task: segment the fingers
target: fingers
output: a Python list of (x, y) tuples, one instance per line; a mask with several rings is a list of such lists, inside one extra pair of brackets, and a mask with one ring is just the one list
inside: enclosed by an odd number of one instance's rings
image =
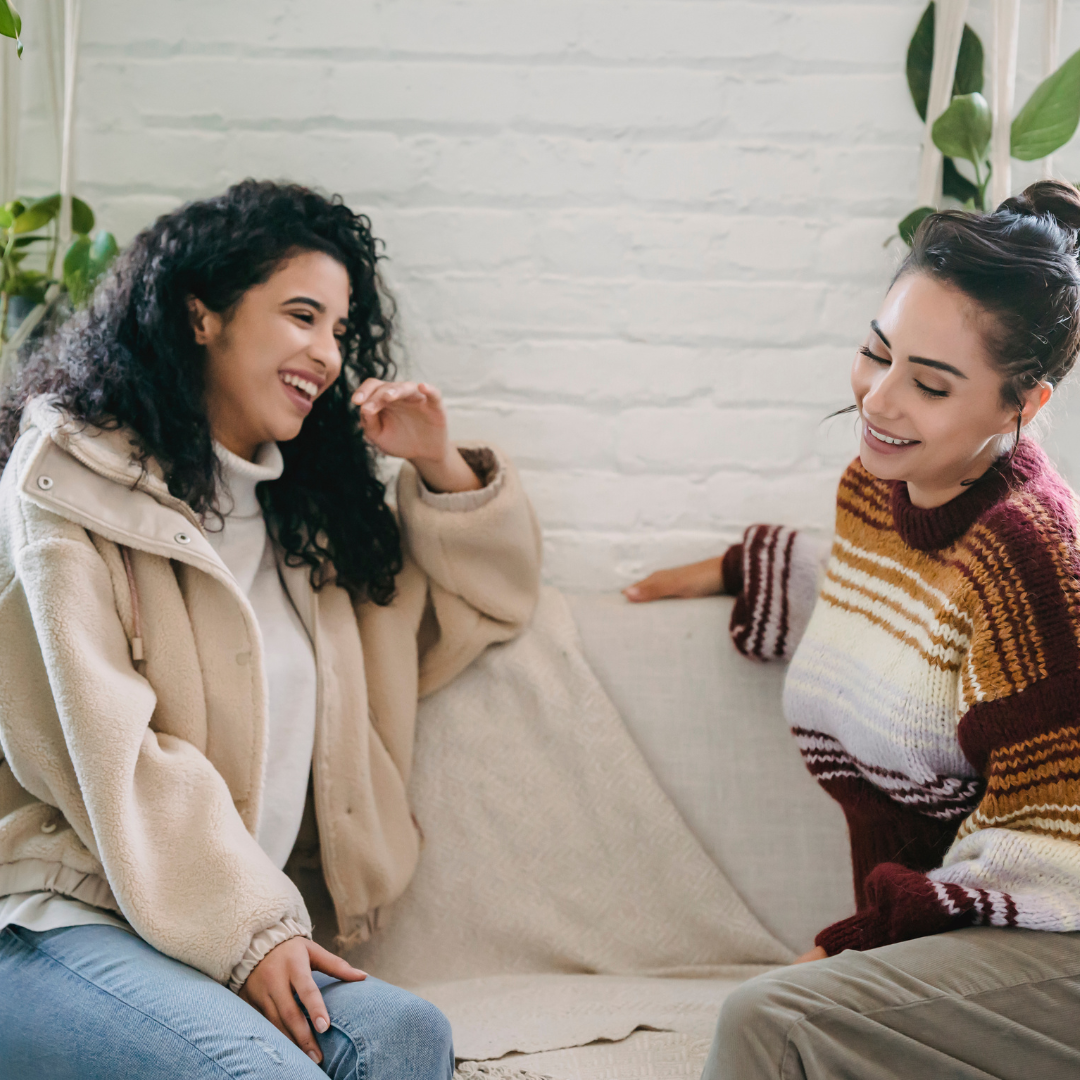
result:
[(793, 961), (793, 964), (798, 964), (812, 962), (822, 959), (826, 959), (828, 955), (824, 948), (820, 946), (814, 946), (813, 948)]
[(639, 603), (652, 601), (670, 596), (667, 573), (662, 571), (653, 573), (644, 579), (623, 589), (623, 593), (631, 602)]
[[(298, 976), (287, 989), (274, 997), (273, 1002), (277, 1009), (281, 1023), (279, 1027), (296, 1043), (299, 1048), (317, 1063), (321, 1062), (322, 1054), (308, 1020), (293, 995), (293, 989), (301, 989), (295, 984), (304, 980)], [(322, 1017), (325, 1018), (327, 1014), (321, 995), (308, 974), (307, 978), (317, 998)]]
[(720, 594), (722, 590), (722, 559), (712, 558), (694, 564), (658, 571), (623, 590), (625, 596), (632, 602), (639, 603), (665, 598), (692, 598)]
[(367, 978), (367, 974), (363, 971), (354, 967), (342, 958), (311, 941), (306, 941), (311, 969), (316, 970), (342, 981), (360, 981)]
[[(353, 404), (359, 406), (362, 417), (373, 417), (382, 409), (391, 404), (412, 403), (419, 404), (428, 400), (428, 392), (435, 389), (423, 384), (408, 382), (393, 383), (374, 379), (369, 379), (364, 381), (352, 397)], [(434, 391), (437, 396), (439, 391)]]
[(294, 981), (293, 988), (307, 1012), (310, 1023), (320, 1035), (329, 1029), (329, 1015), (324, 1000), (318, 987), (309, 972), (300, 976)]

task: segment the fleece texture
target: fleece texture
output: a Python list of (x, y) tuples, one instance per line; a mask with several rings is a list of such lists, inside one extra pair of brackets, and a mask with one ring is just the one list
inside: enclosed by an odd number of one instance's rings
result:
[[(131, 433), (75, 425), (45, 400), (27, 406), (23, 431), (0, 481), (0, 894), (47, 889), (120, 913), (154, 947), (237, 989), (264, 954), (291, 936), (312, 932), (300, 892), (256, 844), (267, 728), (266, 682), (259, 629), (250, 604), (210, 544), (191, 508), (172, 496), (153, 462), (145, 472), (133, 459)], [(319, 681), (312, 785), (324, 874), (344, 941), (365, 940), (380, 908), (402, 893), (416, 866), (420, 841), (407, 796), (418, 697), (447, 683), (493, 642), (511, 639), (531, 617), (539, 590), (540, 538), (534, 516), (512, 467), (491, 451), (483, 456), (501, 477), (495, 497), (451, 511), (426, 500), (417, 474), (407, 463), (399, 476), (397, 495), (406, 559), (390, 606), (354, 601), (333, 583), (315, 592), (304, 569), (281, 566), (282, 579), (314, 644)], [(144, 659), (132, 660), (136, 608), (121, 548), (130, 551)]]

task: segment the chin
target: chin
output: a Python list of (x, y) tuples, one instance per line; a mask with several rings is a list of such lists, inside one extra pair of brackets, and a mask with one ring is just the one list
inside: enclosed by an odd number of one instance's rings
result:
[(861, 463), (868, 473), (878, 479), (888, 481), (907, 480), (906, 471), (899, 464), (892, 461), (887, 456), (876, 454), (864, 446), (861, 446), (859, 455)]

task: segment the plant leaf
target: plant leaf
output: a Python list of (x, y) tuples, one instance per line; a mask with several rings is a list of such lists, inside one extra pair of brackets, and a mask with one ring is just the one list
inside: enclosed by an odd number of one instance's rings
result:
[(0, 0), (0, 36), (5, 36), (15, 40), (17, 48), (17, 55), (21, 58), (23, 47), (20, 36), (22, 25), (21, 17), (9, 0)]
[(13, 226), (14, 232), (18, 234), (33, 231), (42, 227), (52, 220), (58, 214), (60, 206), (60, 197), (58, 193), (48, 197), (37, 200), (29, 205), (16, 219)]
[(4, 291), (10, 296), (19, 296), (31, 300), (34, 304), (43, 302), (49, 283), (48, 276), (39, 271), (28, 270), (18, 272), (9, 277), (4, 284)]
[[(935, 4), (930, 2), (924, 12), (909, 45), (906, 64), (907, 79), (912, 98), (920, 118), (925, 121), (932, 70), (935, 29)], [(963, 31), (952, 92), (953, 96), (982, 91), (984, 82), (983, 70), (984, 58), (983, 46), (977, 34), (966, 23)]]
[(981, 40), (972, 28), (965, 23), (962, 35), (953, 87), (953, 95), (963, 95), (982, 91), (984, 84), (984, 52)]
[(945, 157), (943, 169), (943, 195), (953, 198), (964, 204), (971, 200), (978, 202), (979, 190), (975, 184), (960, 173), (951, 157)]
[(1080, 49), (1038, 86), (1013, 121), (1011, 129), (1011, 156), (1025, 161), (1036, 160), (1051, 154), (1071, 139), (1080, 123)]
[(14, 216), (7, 210), (3, 208), (0, 208), (0, 229), (6, 229), (10, 227), (14, 220)]
[(932, 137), (935, 144), (946, 156), (967, 160), (979, 167), (984, 162), (991, 135), (992, 121), (989, 105), (979, 92), (954, 97), (949, 106), (935, 122), (932, 128)]
[(99, 230), (94, 237), (89, 250), (87, 267), (89, 282), (93, 283), (105, 272), (117, 255), (119, 250), (115, 237), (112, 233), (104, 230)]
[(73, 196), (71, 216), (72, 230), (75, 234), (87, 235), (92, 231), (95, 223), (95, 216), (90, 207), (83, 201)]
[(72, 242), (64, 256), (62, 271), (62, 281), (73, 303), (77, 306), (84, 301), (90, 290), (89, 270), (90, 238), (86, 236), (79, 236)]
[(932, 0), (924, 11), (909, 44), (906, 62), (906, 71), (909, 88), (915, 107), (921, 119), (925, 122), (933, 60), (934, 29), (935, 21), (935, 6)]
[(901, 238), (910, 248), (915, 233), (924, 219), (934, 212), (934, 207), (924, 206), (914, 210), (899, 222), (898, 229)]

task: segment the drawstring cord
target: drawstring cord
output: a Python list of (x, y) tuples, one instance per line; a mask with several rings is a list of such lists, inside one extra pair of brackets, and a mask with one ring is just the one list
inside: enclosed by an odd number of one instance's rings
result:
[(133, 636), (130, 643), (132, 659), (136, 663), (144, 660), (143, 642), (141, 628), (141, 616), (138, 590), (132, 564), (130, 548), (120, 545), (120, 550), (123, 560), (128, 581), (132, 609), (133, 627)]

